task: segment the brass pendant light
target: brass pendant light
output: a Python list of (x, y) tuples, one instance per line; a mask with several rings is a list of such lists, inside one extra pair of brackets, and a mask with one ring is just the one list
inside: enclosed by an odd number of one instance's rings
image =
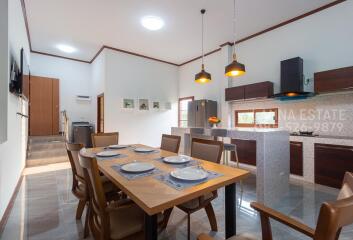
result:
[(206, 11), (207, 10), (203, 9), (201, 10), (202, 18), (202, 67), (201, 72), (197, 73), (195, 76), (195, 82), (200, 83), (207, 83), (211, 81), (211, 74), (205, 71), (204, 68), (204, 15)]
[(233, 61), (229, 65), (225, 67), (225, 75), (229, 77), (234, 77), (243, 75), (246, 71), (245, 70), (245, 65), (241, 63), (238, 62), (236, 57), (235, 48), (236, 41), (235, 38), (235, 14), (236, 16), (235, 9), (235, 1), (237, 0), (234, 0), (234, 7), (233, 26), (234, 35), (233, 52)]

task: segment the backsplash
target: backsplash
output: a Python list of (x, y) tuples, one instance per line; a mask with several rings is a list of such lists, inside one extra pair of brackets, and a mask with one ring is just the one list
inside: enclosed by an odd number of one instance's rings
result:
[(234, 127), (234, 110), (260, 109), (273, 108), (278, 108), (279, 120), (279, 128), (283, 128), (291, 132), (302, 130), (313, 131), (317, 134), (323, 135), (342, 136), (353, 136), (353, 92), (345, 93), (319, 95), (309, 99), (304, 100), (282, 101), (271, 99), (260, 101), (261, 100), (252, 101), (234, 102), (230, 103), (232, 111), (232, 127)]

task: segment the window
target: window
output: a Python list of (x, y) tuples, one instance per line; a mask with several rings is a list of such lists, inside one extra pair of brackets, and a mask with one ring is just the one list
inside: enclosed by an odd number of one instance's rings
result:
[(178, 112), (179, 116), (179, 127), (187, 127), (188, 125), (188, 121), (187, 117), (188, 113), (188, 102), (195, 100), (193, 96), (190, 97), (180, 98), (179, 101), (179, 108)]
[(278, 109), (276, 108), (274, 109), (265, 109), (243, 110), (236, 110), (235, 113), (235, 126), (238, 127), (260, 127), (277, 128), (278, 126)]

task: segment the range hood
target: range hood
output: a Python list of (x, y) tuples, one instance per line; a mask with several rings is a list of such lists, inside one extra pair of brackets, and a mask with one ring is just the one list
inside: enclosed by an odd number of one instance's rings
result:
[(283, 101), (288, 100), (292, 100), (305, 99), (313, 96), (316, 94), (313, 92), (304, 90), (304, 86), (303, 63), (303, 59), (299, 57), (295, 57), (297, 58), (293, 58), (281, 61), (281, 92), (272, 96), (275, 98)]

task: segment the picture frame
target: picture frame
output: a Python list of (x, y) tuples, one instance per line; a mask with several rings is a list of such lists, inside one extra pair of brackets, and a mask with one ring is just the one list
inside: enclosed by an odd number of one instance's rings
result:
[(139, 110), (142, 111), (148, 111), (149, 109), (149, 100), (147, 99), (139, 99)]
[(123, 101), (123, 109), (135, 109), (135, 100), (130, 98), (124, 98)]
[(155, 110), (160, 110), (161, 105), (159, 101), (153, 101), (152, 104), (152, 109)]

